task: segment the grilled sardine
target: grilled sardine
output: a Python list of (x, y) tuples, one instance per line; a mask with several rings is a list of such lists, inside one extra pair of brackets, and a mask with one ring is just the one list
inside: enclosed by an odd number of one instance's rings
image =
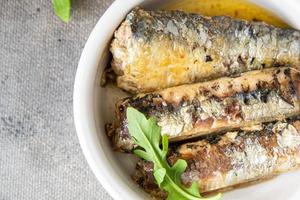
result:
[(195, 14), (189, 14), (179, 11), (148, 11), (138, 8), (130, 12), (124, 21), (115, 33), (115, 36), (111, 45), (111, 51), (113, 55), (112, 67), (117, 76), (117, 82), (119, 87), (134, 93), (152, 91), (169, 87), (188, 83), (201, 82), (215, 78), (238, 74), (243, 72), (265, 68), (281, 66), (292, 66), (296, 67), (300, 66), (300, 32), (296, 30), (278, 28), (259, 22), (250, 22), (243, 20), (234, 19), (225, 16), (207, 17)]
[(179, 86), (156, 92), (126, 98), (117, 103), (116, 112), (116, 120), (111, 132), (113, 142), (116, 148), (126, 151), (130, 151), (134, 146), (127, 128), (126, 111), (127, 107), (133, 107), (137, 109), (148, 117), (155, 117), (159, 126), (160, 126), (163, 134), (168, 134), (171, 141), (175, 141), (218, 132), (250, 127), (261, 123), (275, 120), (279, 120), (299, 114), (300, 110), (299, 104), (300, 100), (298, 96), (300, 76), (299, 72), (290, 68), (270, 68), (266, 69), (248, 72), (241, 75), (240, 77), (232, 78), (225, 77), (208, 82)]
[[(298, 169), (300, 168), (300, 120), (293, 121), (270, 123), (264, 125), (262, 131), (246, 132), (242, 131), (236, 132), (229, 132), (222, 136), (218, 135), (210, 138), (191, 143), (187, 143), (174, 148), (170, 153), (168, 159), (170, 164), (174, 164), (178, 159), (185, 159), (188, 165), (186, 171), (182, 174), (181, 179), (183, 183), (188, 186), (195, 181), (199, 183), (201, 193), (206, 193), (218, 190), (228, 190), (238, 185), (271, 177), (280, 173)], [(146, 191), (157, 197), (164, 198), (167, 194), (158, 189), (154, 181), (152, 163), (141, 160), (137, 167), (137, 171), (134, 178)]]

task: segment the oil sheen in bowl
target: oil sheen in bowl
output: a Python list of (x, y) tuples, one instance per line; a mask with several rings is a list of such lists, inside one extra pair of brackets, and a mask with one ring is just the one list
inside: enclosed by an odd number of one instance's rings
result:
[(242, 0), (179, 0), (181, 1), (176, 1), (165, 5), (163, 8), (169, 10), (180, 10), (192, 13), (198, 13), (202, 15), (211, 16), (225, 15), (230, 16), (236, 18), (248, 20), (253, 21), (263, 21), (269, 24), (279, 27), (288, 27), (288, 25), (281, 20), (272, 13), (248, 1)]

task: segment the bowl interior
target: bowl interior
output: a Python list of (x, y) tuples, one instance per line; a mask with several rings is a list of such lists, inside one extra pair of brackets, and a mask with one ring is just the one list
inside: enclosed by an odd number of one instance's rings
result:
[[(135, 185), (131, 178), (131, 176), (135, 168), (135, 164), (137, 160), (135, 156), (127, 154), (113, 152), (109, 141), (105, 133), (104, 127), (106, 123), (112, 122), (114, 118), (115, 102), (123, 97), (128, 96), (129, 95), (119, 89), (113, 84), (109, 84), (105, 87), (100, 87), (100, 78), (103, 70), (108, 64), (110, 58), (109, 49), (110, 40), (105, 41), (105, 49), (98, 60), (100, 60), (97, 68), (97, 72), (94, 84), (93, 92), (94, 96), (93, 103), (93, 116), (95, 120), (96, 135), (94, 135), (97, 141), (94, 141), (98, 147), (93, 150), (84, 150), (85, 155), (88, 154), (94, 154), (93, 157), (101, 161), (91, 165), (92, 159), (88, 160), (94, 172), (100, 181), (112, 196), (119, 199), (122, 195), (126, 196), (126, 193), (130, 194), (132, 199), (147, 199), (150, 197)], [(277, 176), (270, 181), (264, 182), (256, 185), (235, 190), (224, 194), (224, 199), (236, 200), (240, 199), (263, 200), (271, 198), (274, 200), (291, 199), (300, 199), (300, 193), (298, 180), (300, 179), (300, 171)], [(154, 0), (143, 4), (143, 1), (138, 1), (135, 3), (128, 3), (130, 1), (123, 1), (127, 2), (127, 9), (131, 7), (132, 8), (139, 4), (154, 9), (163, 2), (162, 1)], [(113, 34), (113, 29), (112, 28), (109, 33), (111, 38)], [(83, 148), (88, 149), (87, 144), (82, 144)], [(95, 134), (92, 132), (87, 132), (84, 134)], [(119, 0), (120, 5), (116, 6), (120, 8), (122, 5)], [(283, 18), (284, 14), (278, 14)], [(80, 139), (86, 136), (79, 136)], [(118, 4), (117, 0), (114, 4)]]

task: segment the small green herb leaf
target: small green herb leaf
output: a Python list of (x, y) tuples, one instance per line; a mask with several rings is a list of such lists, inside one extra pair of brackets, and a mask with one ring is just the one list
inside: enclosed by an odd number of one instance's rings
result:
[(166, 169), (162, 168), (159, 169), (154, 172), (154, 176), (156, 180), (158, 185), (159, 185), (160, 188), (161, 186), (161, 184), (164, 180), (166, 173)]
[(172, 167), (174, 174), (173, 173), (175, 183), (180, 184), (181, 182), (180, 176), (185, 170), (187, 166), (187, 165), (186, 161), (185, 161), (181, 159), (179, 159)]
[(137, 155), (137, 156), (142, 158), (148, 161), (151, 161), (152, 159), (151, 154), (150, 156), (147, 152), (140, 150), (136, 149), (138, 150), (134, 150), (134, 154)]
[[(128, 130), (137, 146), (143, 148), (133, 151), (136, 155), (148, 161), (153, 162), (154, 166), (154, 176), (156, 181), (160, 188), (165, 189), (168, 193), (168, 200), (219, 200), (221, 197), (221, 193), (215, 196), (210, 198), (201, 197), (198, 184), (194, 182), (191, 187), (187, 188), (181, 182), (181, 175), (186, 170), (187, 164), (185, 160), (180, 159), (172, 166), (169, 165), (166, 159), (166, 157), (168, 150), (168, 138), (165, 134), (161, 139), (161, 129), (157, 124), (155, 119), (151, 118), (147, 119), (144, 115), (137, 110), (131, 107), (130, 106), (127, 110)], [(160, 147), (160, 140), (162, 143), (162, 150)]]
[(163, 151), (162, 149), (163, 153), (162, 158), (165, 159), (168, 152), (168, 136), (167, 135), (163, 135), (162, 138), (162, 143)]
[(52, 0), (52, 3), (55, 14), (63, 21), (67, 23), (70, 19), (71, 5), (71, 0)]

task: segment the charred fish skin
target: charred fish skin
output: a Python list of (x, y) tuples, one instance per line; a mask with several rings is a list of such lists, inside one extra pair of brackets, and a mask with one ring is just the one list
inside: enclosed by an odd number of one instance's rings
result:
[[(286, 122), (282, 121), (274, 123), (265, 124), (263, 129), (260, 131), (246, 132), (242, 131), (236, 132), (229, 132), (222, 136), (218, 136), (192, 143), (187, 143), (173, 149), (168, 158), (170, 163), (173, 164), (179, 159), (185, 159), (188, 165), (186, 171), (182, 174), (181, 179), (183, 183), (188, 186), (195, 181), (199, 183), (201, 193), (206, 193), (227, 188), (229, 189), (235, 186), (277, 175), (284, 172), (295, 170), (300, 168), (300, 120)], [(137, 171), (134, 178), (146, 191), (152, 193), (157, 190), (152, 173), (152, 164), (142, 160), (137, 167)], [(163, 196), (164, 193), (160, 191), (159, 196)]]
[(248, 72), (241, 75), (240, 77), (232, 78), (225, 77), (208, 82), (179, 86), (152, 93), (144, 94), (133, 97), (129, 97), (118, 102), (116, 108), (116, 120), (114, 124), (113, 143), (117, 150), (131, 151), (134, 146), (127, 128), (126, 110), (129, 106), (137, 109), (148, 117), (155, 117), (159, 126), (160, 126), (163, 134), (167, 134), (172, 142), (219, 132), (235, 130), (240, 128), (245, 129), (249, 129), (258, 128), (253, 126), (265, 122), (280, 120), (300, 114), (300, 102), (299, 95), (300, 73), (294, 69), (286, 68), (270, 68), (262, 70)]
[(115, 34), (111, 47), (111, 51), (113, 55), (112, 67), (117, 75), (117, 82), (119, 87), (133, 93), (148, 92), (178, 85), (197, 82), (201, 82), (224, 76), (235, 75), (248, 71), (271, 67), (290, 66), (300, 67), (300, 32), (292, 29), (284, 29), (278, 28), (259, 22), (250, 22), (231, 18), (226, 16), (206, 17), (195, 14), (189, 14), (179, 11), (146, 11), (140, 8), (136, 8), (128, 14), (125, 20), (118, 29)]

